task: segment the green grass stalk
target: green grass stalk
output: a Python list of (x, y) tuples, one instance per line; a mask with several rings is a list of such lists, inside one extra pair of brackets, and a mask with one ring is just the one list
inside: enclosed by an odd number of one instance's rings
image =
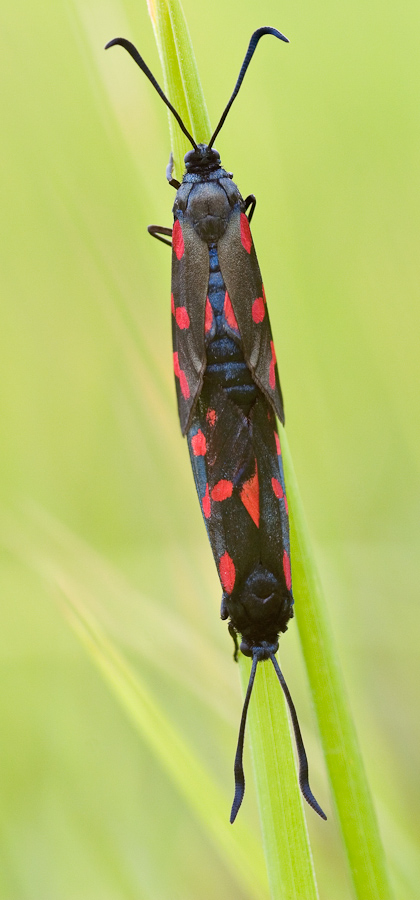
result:
[(320, 581), (316, 565), (288, 444), (283, 430), (282, 445), (288, 496), (291, 513), (291, 551), (297, 623), (328, 770), (331, 787), (353, 883), (355, 896), (360, 900), (391, 900), (392, 894), (376, 816), (355, 729)]
[[(272, 897), (281, 900), (286, 897), (292, 900), (316, 900), (318, 895), (302, 803), (297, 783), (292, 744), (285, 705), (277, 679), (271, 666), (259, 665), (249, 719), (249, 728), (262, 828), (264, 848)], [(184, 119), (186, 126), (199, 141), (206, 141), (211, 131), (188, 31), (182, 9), (177, 0), (149, 0), (149, 7), (164, 72), (165, 86), (171, 101)], [(178, 162), (182, 157), (185, 139), (177, 126), (170, 122), (174, 159)], [(249, 676), (249, 664), (243, 657), (240, 662), (241, 679), (244, 685)], [(178, 178), (182, 175), (178, 168)]]

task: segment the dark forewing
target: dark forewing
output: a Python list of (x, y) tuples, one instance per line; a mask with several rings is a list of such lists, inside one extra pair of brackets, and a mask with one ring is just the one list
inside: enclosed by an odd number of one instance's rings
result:
[(172, 242), (172, 292), (171, 299), (174, 366), (178, 406), (182, 433), (185, 434), (188, 429), (194, 407), (202, 386), (206, 357), (204, 338), (204, 321), (209, 272), (209, 259), (208, 246), (198, 236), (191, 224), (186, 221), (180, 211), (174, 223)]
[(262, 279), (249, 227), (248, 219), (238, 205), (232, 211), (225, 233), (218, 243), (218, 252), (221, 271), (233, 308), (242, 339), (245, 358), (255, 381), (271, 404), (281, 422), (284, 423), (284, 411), (275, 353)]
[[(254, 567), (260, 563), (277, 576), (291, 594), (289, 528), (280, 446), (273, 411), (263, 396), (259, 396), (248, 420), (220, 387), (213, 387), (205, 382), (203, 390), (196, 406), (188, 436), (189, 451), (197, 490), (205, 523), (223, 588), (228, 593), (242, 584)], [(230, 561), (226, 576), (226, 560)]]

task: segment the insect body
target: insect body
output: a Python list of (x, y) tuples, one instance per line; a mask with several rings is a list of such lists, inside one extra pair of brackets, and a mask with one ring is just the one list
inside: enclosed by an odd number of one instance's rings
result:
[(252, 658), (252, 668), (242, 714), (235, 764), (235, 795), (230, 816), (233, 823), (242, 802), (245, 784), (242, 761), (246, 717), (258, 662), (271, 659), (288, 702), (295, 733), (300, 765), (299, 780), (303, 796), (322, 818), (326, 818), (309, 787), (307, 761), (295, 709), (275, 655), (280, 632), (285, 632), (293, 613), (288, 512), (276, 416), (285, 423), (282, 398), (264, 288), (249, 226), (256, 202), (252, 194), (244, 200), (228, 172), (223, 169), (213, 143), (236, 96), (260, 37), (267, 33), (287, 42), (283, 34), (272, 28), (261, 28), (253, 34), (233, 93), (209, 144), (196, 144), (133, 44), (119, 37), (106, 46), (121, 44), (140, 66), (173, 113), (194, 148), (185, 155), (186, 171), (181, 184), (173, 179), (171, 161), (167, 171), (168, 180), (176, 189), (173, 230), (150, 225), (149, 233), (172, 246), (172, 322), (175, 378), (181, 430), (187, 439), (197, 493), (223, 591), (220, 617), (228, 620), (237, 658), (238, 649), (237, 634), (241, 636), (240, 652)]

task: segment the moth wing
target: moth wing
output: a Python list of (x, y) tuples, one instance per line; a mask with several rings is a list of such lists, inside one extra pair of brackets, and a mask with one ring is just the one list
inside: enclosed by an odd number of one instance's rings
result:
[(259, 544), (255, 521), (240, 498), (244, 482), (251, 479), (255, 470), (255, 460), (249, 424), (241, 411), (220, 387), (205, 386), (196, 408), (187, 438), (194, 477), (206, 527), (219, 575), (221, 562), (226, 553), (234, 562), (237, 585), (259, 561)]
[(280, 444), (277, 432), (275, 417), (268, 402), (262, 396), (255, 402), (249, 421), (220, 387), (205, 386), (197, 404), (188, 436), (190, 458), (203, 516), (222, 586), (228, 595), (240, 588), (259, 564), (276, 576), (282, 588), (282, 594), (289, 597), (290, 613), (293, 603), (291, 577), (289, 523)]
[(290, 549), (289, 514), (285, 486), (281, 449), (275, 418), (270, 408), (262, 397), (255, 402), (250, 418), (252, 426), (254, 450), (258, 463), (259, 485), (260, 520), (259, 532), (261, 553), (261, 562), (277, 575), (278, 579), (283, 580), (293, 602), (291, 580)]
[(174, 366), (178, 408), (182, 434), (186, 433), (190, 424), (194, 408), (202, 388), (206, 359), (204, 336), (205, 309), (209, 274), (209, 256), (207, 244), (200, 239), (193, 227), (183, 216), (182, 212), (178, 211), (175, 219), (172, 238), (172, 291), (171, 295)]
[(221, 271), (233, 308), (242, 340), (246, 360), (254, 380), (273, 408), (281, 422), (284, 423), (284, 411), (273, 340), (260, 270), (246, 215), (242, 212), (238, 203), (231, 212), (226, 230), (218, 243), (218, 253)]

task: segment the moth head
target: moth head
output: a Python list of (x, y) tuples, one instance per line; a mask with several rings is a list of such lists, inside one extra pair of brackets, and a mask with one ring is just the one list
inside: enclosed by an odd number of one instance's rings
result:
[(188, 172), (197, 173), (199, 174), (204, 171), (213, 171), (220, 168), (220, 156), (217, 150), (205, 144), (198, 144), (197, 147), (187, 152), (184, 158), (185, 167)]

